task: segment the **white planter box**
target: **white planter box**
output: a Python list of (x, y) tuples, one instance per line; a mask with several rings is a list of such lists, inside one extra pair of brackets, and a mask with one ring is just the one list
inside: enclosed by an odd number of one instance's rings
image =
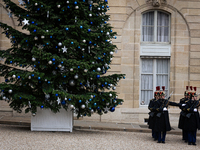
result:
[(56, 113), (54, 113), (49, 109), (43, 109), (38, 108), (35, 116), (31, 116), (31, 131), (65, 131), (72, 132), (73, 126), (73, 114), (71, 110), (70, 109), (67, 111), (64, 109), (60, 109), (60, 112)]

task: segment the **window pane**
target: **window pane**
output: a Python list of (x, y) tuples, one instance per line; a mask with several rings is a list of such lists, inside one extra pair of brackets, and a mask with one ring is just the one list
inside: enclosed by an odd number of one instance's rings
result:
[(157, 59), (156, 63), (157, 61), (157, 66), (156, 64), (157, 68), (156, 70), (158, 71), (156, 73), (162, 74), (163, 72), (164, 74), (168, 73), (168, 60), (166, 59)]
[(153, 75), (141, 75), (141, 89), (143, 90), (147, 89), (145, 90), (153, 90)]
[(157, 18), (157, 41), (160, 42), (169, 42), (169, 15), (165, 13), (161, 12), (158, 11)]
[(165, 13), (161, 12), (158, 11), (157, 18), (157, 26), (169, 26), (169, 15)]
[(148, 12), (144, 14), (143, 15), (142, 25), (147, 26), (148, 25), (153, 26), (154, 24), (154, 12)]
[(142, 73), (153, 73), (153, 59), (142, 59)]
[(152, 100), (153, 96), (153, 91), (141, 91), (141, 99), (140, 104), (143, 105), (148, 105), (151, 98)]
[(157, 41), (160, 42), (169, 42), (169, 27), (158, 27), (157, 30)]
[(142, 40), (146, 42), (153, 42), (154, 40), (154, 27), (143, 26), (142, 29)]
[(161, 90), (163, 85), (164, 86), (165, 86), (166, 91), (168, 88), (168, 75), (157, 75), (157, 77), (156, 86), (160, 86)]
[(142, 28), (142, 40), (147, 42), (151, 42), (154, 41), (154, 12), (148, 12), (144, 14), (143, 13)]

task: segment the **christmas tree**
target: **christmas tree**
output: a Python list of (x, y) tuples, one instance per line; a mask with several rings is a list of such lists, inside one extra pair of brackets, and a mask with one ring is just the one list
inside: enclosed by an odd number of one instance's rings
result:
[(67, 110), (70, 109), (76, 111), (78, 117), (83, 116), (90, 116), (95, 112), (101, 115), (109, 110), (113, 112), (118, 104), (122, 104), (123, 100), (117, 98), (117, 93), (114, 91), (118, 82), (121, 78), (125, 78), (125, 74), (118, 74), (106, 75), (107, 70), (110, 69), (110, 64), (117, 46), (112, 44), (112, 39), (116, 37), (116, 32), (113, 32), (111, 25), (107, 22), (110, 18), (106, 13), (109, 8), (107, 0), (71, 0), (67, 1), (61, 0), (19, 0), (19, 4), (15, 4), (10, 0), (4, 0), (5, 6), (9, 11), (8, 17), (18, 17), (19, 24), (25, 32), (21, 32), (4, 23), (0, 22), (0, 27), (4, 29), (4, 33), (11, 41), (12, 45), (9, 49), (0, 51), (0, 57), (4, 59), (0, 66), (1, 71), (0, 76), (5, 78), (5, 82), (1, 83), (0, 86), (2, 99), (10, 102), (10, 107), (20, 113), (24, 107), (27, 114), (30, 110), (33, 115), (36, 114), (38, 107), (51, 109), (55, 113), (59, 111), (62, 107)]

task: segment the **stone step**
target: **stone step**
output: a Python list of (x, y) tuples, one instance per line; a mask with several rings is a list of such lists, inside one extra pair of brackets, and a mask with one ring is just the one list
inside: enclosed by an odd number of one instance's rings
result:
[(10, 108), (2, 108), (1, 106), (0, 111), (0, 116), (7, 116), (12, 117), (13, 115), (13, 110)]

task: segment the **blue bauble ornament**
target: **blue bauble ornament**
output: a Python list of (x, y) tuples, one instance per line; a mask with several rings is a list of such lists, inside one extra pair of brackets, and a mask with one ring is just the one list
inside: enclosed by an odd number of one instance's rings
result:
[(93, 22), (90, 22), (90, 24), (93, 24)]
[(112, 30), (109, 31), (112, 32)]
[(20, 79), (20, 76), (18, 76), (18, 79)]
[(101, 107), (97, 107), (98, 111), (100, 108)]
[(30, 22), (33, 24), (34, 24), (34, 21)]
[(33, 77), (34, 77), (34, 74), (30, 75)]
[(8, 82), (8, 79), (5, 79), (5, 82)]
[(125, 79), (125, 77), (122, 78)]
[(93, 42), (89, 41), (89, 45), (90, 44)]
[(80, 26), (81, 30), (83, 27), (84, 26)]
[(70, 30), (68, 29), (70, 28), (66, 28), (66, 31)]
[(83, 100), (79, 100), (79, 103), (83, 102), (81, 101)]
[(52, 61), (55, 61), (55, 58), (53, 58)]
[(108, 2), (108, 0), (105, 0), (105, 2)]
[(48, 81), (48, 84), (50, 84), (50, 81)]
[(52, 36), (49, 37), (52, 38)]
[(112, 112), (116, 111), (115, 110), (115, 107), (111, 107), (110, 110)]
[(100, 78), (100, 75), (95, 76), (98, 78)]
[(55, 94), (56, 98), (58, 95), (59, 94)]
[(42, 78), (38, 77), (38, 81), (39, 80)]
[(88, 32), (91, 32), (91, 29), (88, 29)]
[(12, 64), (12, 61), (10, 61), (10, 64)]
[(95, 106), (98, 104), (94, 103), (94, 107)]
[(71, 44), (74, 44), (72, 41)]
[(44, 106), (43, 105), (39, 107), (41, 107), (43, 110)]
[(66, 103), (64, 99), (61, 103), (63, 105), (67, 104)]
[(36, 32), (36, 29), (34, 29), (33, 32)]
[(68, 100), (71, 101), (70, 97)]
[(92, 99), (89, 99), (90, 102)]
[(77, 5), (77, 2), (75, 0), (74, 4)]

